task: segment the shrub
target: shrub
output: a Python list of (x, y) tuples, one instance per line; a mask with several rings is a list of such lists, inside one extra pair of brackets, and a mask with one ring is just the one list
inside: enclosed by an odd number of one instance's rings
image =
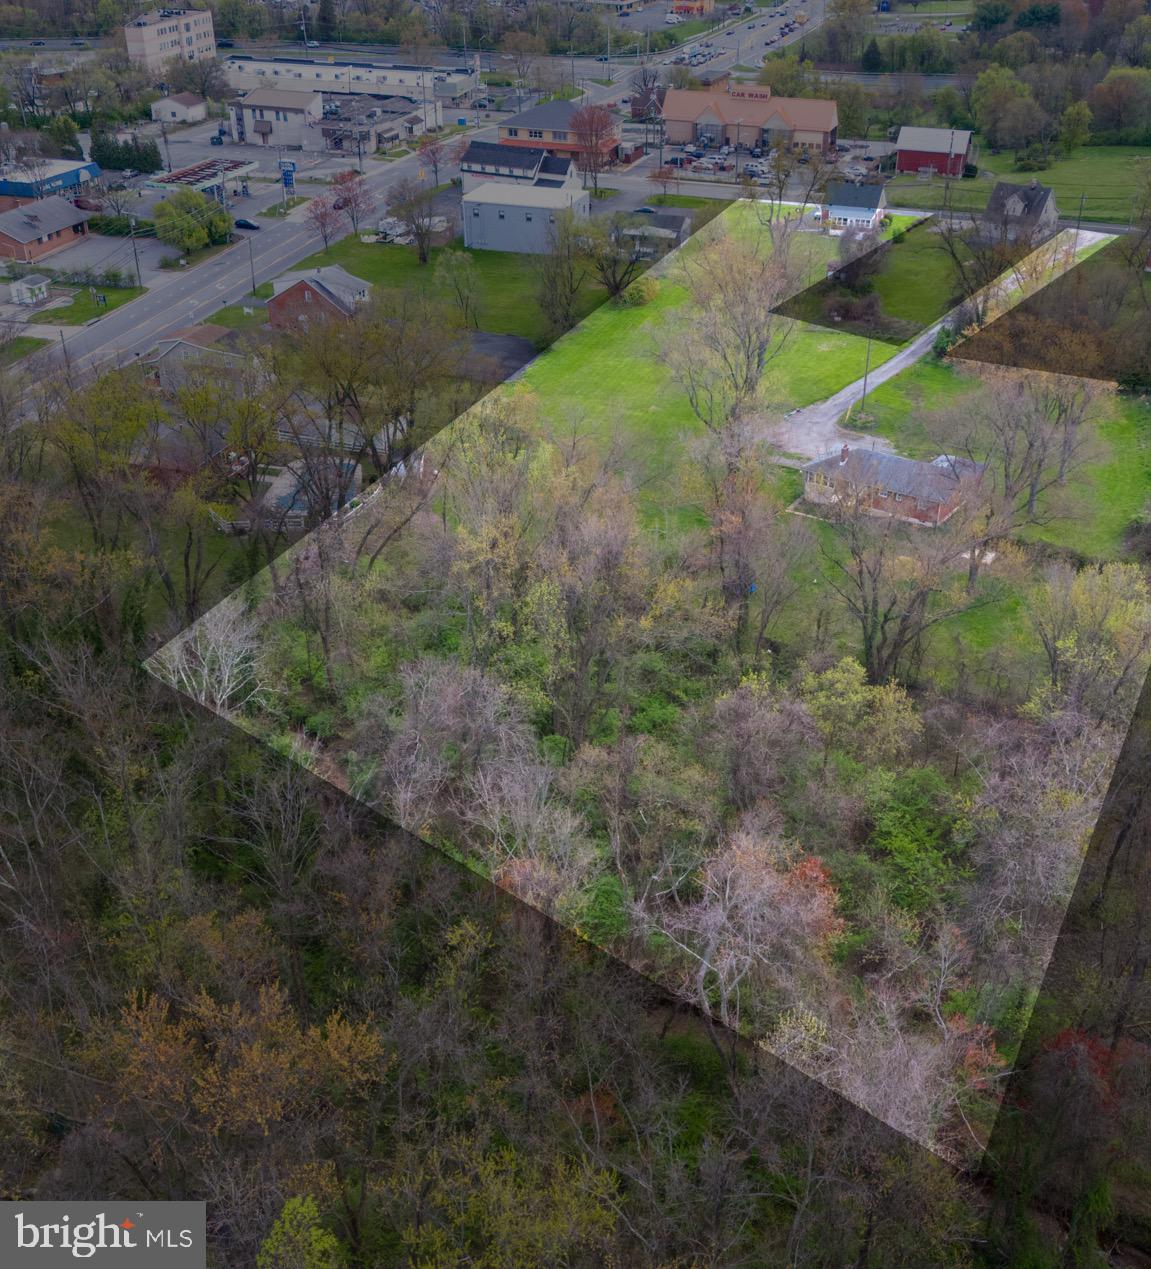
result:
[(944, 325), (938, 331), (933, 343), (933, 354), (938, 358), (943, 358), (957, 342), (959, 337), (957, 332), (950, 326)]
[[(97, 214), (90, 218), (88, 225), (90, 231), (108, 236), (119, 236), (126, 237), (131, 235), (133, 218), (123, 214), (115, 214), (111, 215)], [(135, 218), (135, 228), (141, 233), (146, 233), (154, 228), (153, 222), (147, 219)]]
[(660, 285), (657, 279), (646, 276), (641, 276), (634, 281), (622, 292), (617, 296), (616, 303), (622, 307), (640, 307), (645, 306), (653, 301), (659, 293)]
[(923, 912), (939, 901), (958, 877), (953, 832), (956, 818), (947, 784), (936, 768), (920, 767), (875, 780), (868, 799), (873, 825), (869, 845), (882, 858), (889, 880), (888, 889), (895, 903), (912, 911)]

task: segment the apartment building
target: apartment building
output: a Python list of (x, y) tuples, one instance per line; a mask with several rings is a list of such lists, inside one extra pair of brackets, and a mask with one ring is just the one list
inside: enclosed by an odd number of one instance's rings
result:
[(195, 61), (216, 56), (216, 48), (212, 16), (209, 10), (177, 9), (157, 9), (141, 15), (125, 25), (124, 32), (128, 55), (131, 60), (143, 64), (149, 71), (158, 72), (172, 59)]

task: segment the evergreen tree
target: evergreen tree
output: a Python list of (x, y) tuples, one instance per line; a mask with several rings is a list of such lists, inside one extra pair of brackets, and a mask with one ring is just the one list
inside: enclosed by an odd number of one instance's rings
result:
[(315, 28), (318, 39), (329, 40), (333, 38), (336, 32), (336, 17), (334, 0), (320, 0), (315, 21)]
[(864, 72), (873, 73), (881, 72), (883, 68), (883, 58), (881, 50), (876, 39), (872, 37), (864, 50), (861, 60), (861, 68)]

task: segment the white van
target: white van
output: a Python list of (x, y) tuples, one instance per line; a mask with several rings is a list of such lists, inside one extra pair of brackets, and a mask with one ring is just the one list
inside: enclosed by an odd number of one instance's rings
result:
[(684, 20), (682, 16), (674, 13), (669, 13), (665, 18), (665, 24), (670, 25), (676, 25), (681, 24)]

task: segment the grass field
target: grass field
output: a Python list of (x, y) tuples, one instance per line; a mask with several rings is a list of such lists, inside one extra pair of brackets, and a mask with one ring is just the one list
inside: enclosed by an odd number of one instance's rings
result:
[[(488, 251), (470, 251), (480, 276), (481, 300), (479, 308), (479, 328), (490, 333), (519, 335), (542, 344), (547, 338), (547, 323), (536, 299), (538, 284), (535, 263), (532, 256)], [(433, 284), (435, 264), (442, 249), (433, 249), (429, 264), (419, 265), (414, 248), (390, 244), (363, 243), (353, 234), (334, 244), (328, 252), (320, 252), (301, 261), (295, 268), (302, 269), (319, 265), (339, 265), (379, 287), (396, 289), (408, 285), (429, 286)], [(602, 303), (605, 294), (600, 286), (588, 284), (579, 299), (579, 316), (584, 316)]]
[(1082, 195), (1084, 219), (1126, 223), (1131, 213), (1136, 186), (1135, 165), (1151, 164), (1151, 150), (1137, 147), (1087, 147), (1037, 173), (1016, 173), (1014, 154), (992, 155), (984, 145), (978, 157), (979, 175), (975, 179), (946, 182), (938, 179), (923, 181), (911, 174), (898, 175), (886, 186), (888, 202), (893, 205), (932, 209), (941, 207), (949, 184), (951, 206), (961, 210), (982, 210), (997, 179), (1026, 183), (1033, 177), (1053, 188), (1061, 215), (1069, 217), (1077, 216)]
[[(1028, 528), (1022, 535), (1024, 539), (1046, 542), (1097, 559), (1112, 559), (1124, 554), (1124, 537), (1131, 522), (1141, 515), (1151, 499), (1151, 405), (1136, 398), (1119, 396), (1103, 399), (1092, 435), (1092, 453), (1086, 466), (1072, 479), (1073, 500), (1066, 513), (1044, 525)], [(917, 458), (932, 458), (946, 445), (946, 438), (933, 439), (926, 422), (929, 412), (963, 404), (963, 398), (978, 389), (976, 379), (933, 359), (919, 362), (875, 390), (868, 398), (866, 410), (872, 421), (866, 429), (888, 438), (900, 453)]]
[(46, 339), (30, 336), (15, 336), (0, 345), (0, 367), (9, 367), (50, 342)]
[[(676, 494), (667, 483), (684, 443), (702, 432), (660, 351), (675, 356), (665, 329), (668, 318), (686, 302), (685, 289), (664, 277), (658, 297), (646, 307), (632, 310), (605, 304), (529, 366), (520, 382), (537, 397), (544, 415), (554, 424), (573, 426), (608, 446), (615, 441), (642, 483), (647, 511), (675, 506)], [(863, 375), (867, 341), (838, 331), (797, 323), (782, 353), (770, 364), (761, 399), (765, 412), (782, 412), (826, 397)], [(829, 238), (806, 236), (812, 269), (820, 270), (835, 246)], [(896, 351), (888, 346), (872, 345), (872, 366), (880, 364)], [(727, 213), (738, 232), (740, 218), (748, 216), (747, 204), (734, 204)]]
[(69, 305), (49, 310), (44, 315), (45, 324), (79, 325), (95, 317), (101, 316), (144, 294), (147, 288), (141, 287), (119, 288), (100, 287), (95, 289), (95, 293), (106, 297), (107, 304), (97, 305), (92, 288), (76, 288), (74, 299)]

